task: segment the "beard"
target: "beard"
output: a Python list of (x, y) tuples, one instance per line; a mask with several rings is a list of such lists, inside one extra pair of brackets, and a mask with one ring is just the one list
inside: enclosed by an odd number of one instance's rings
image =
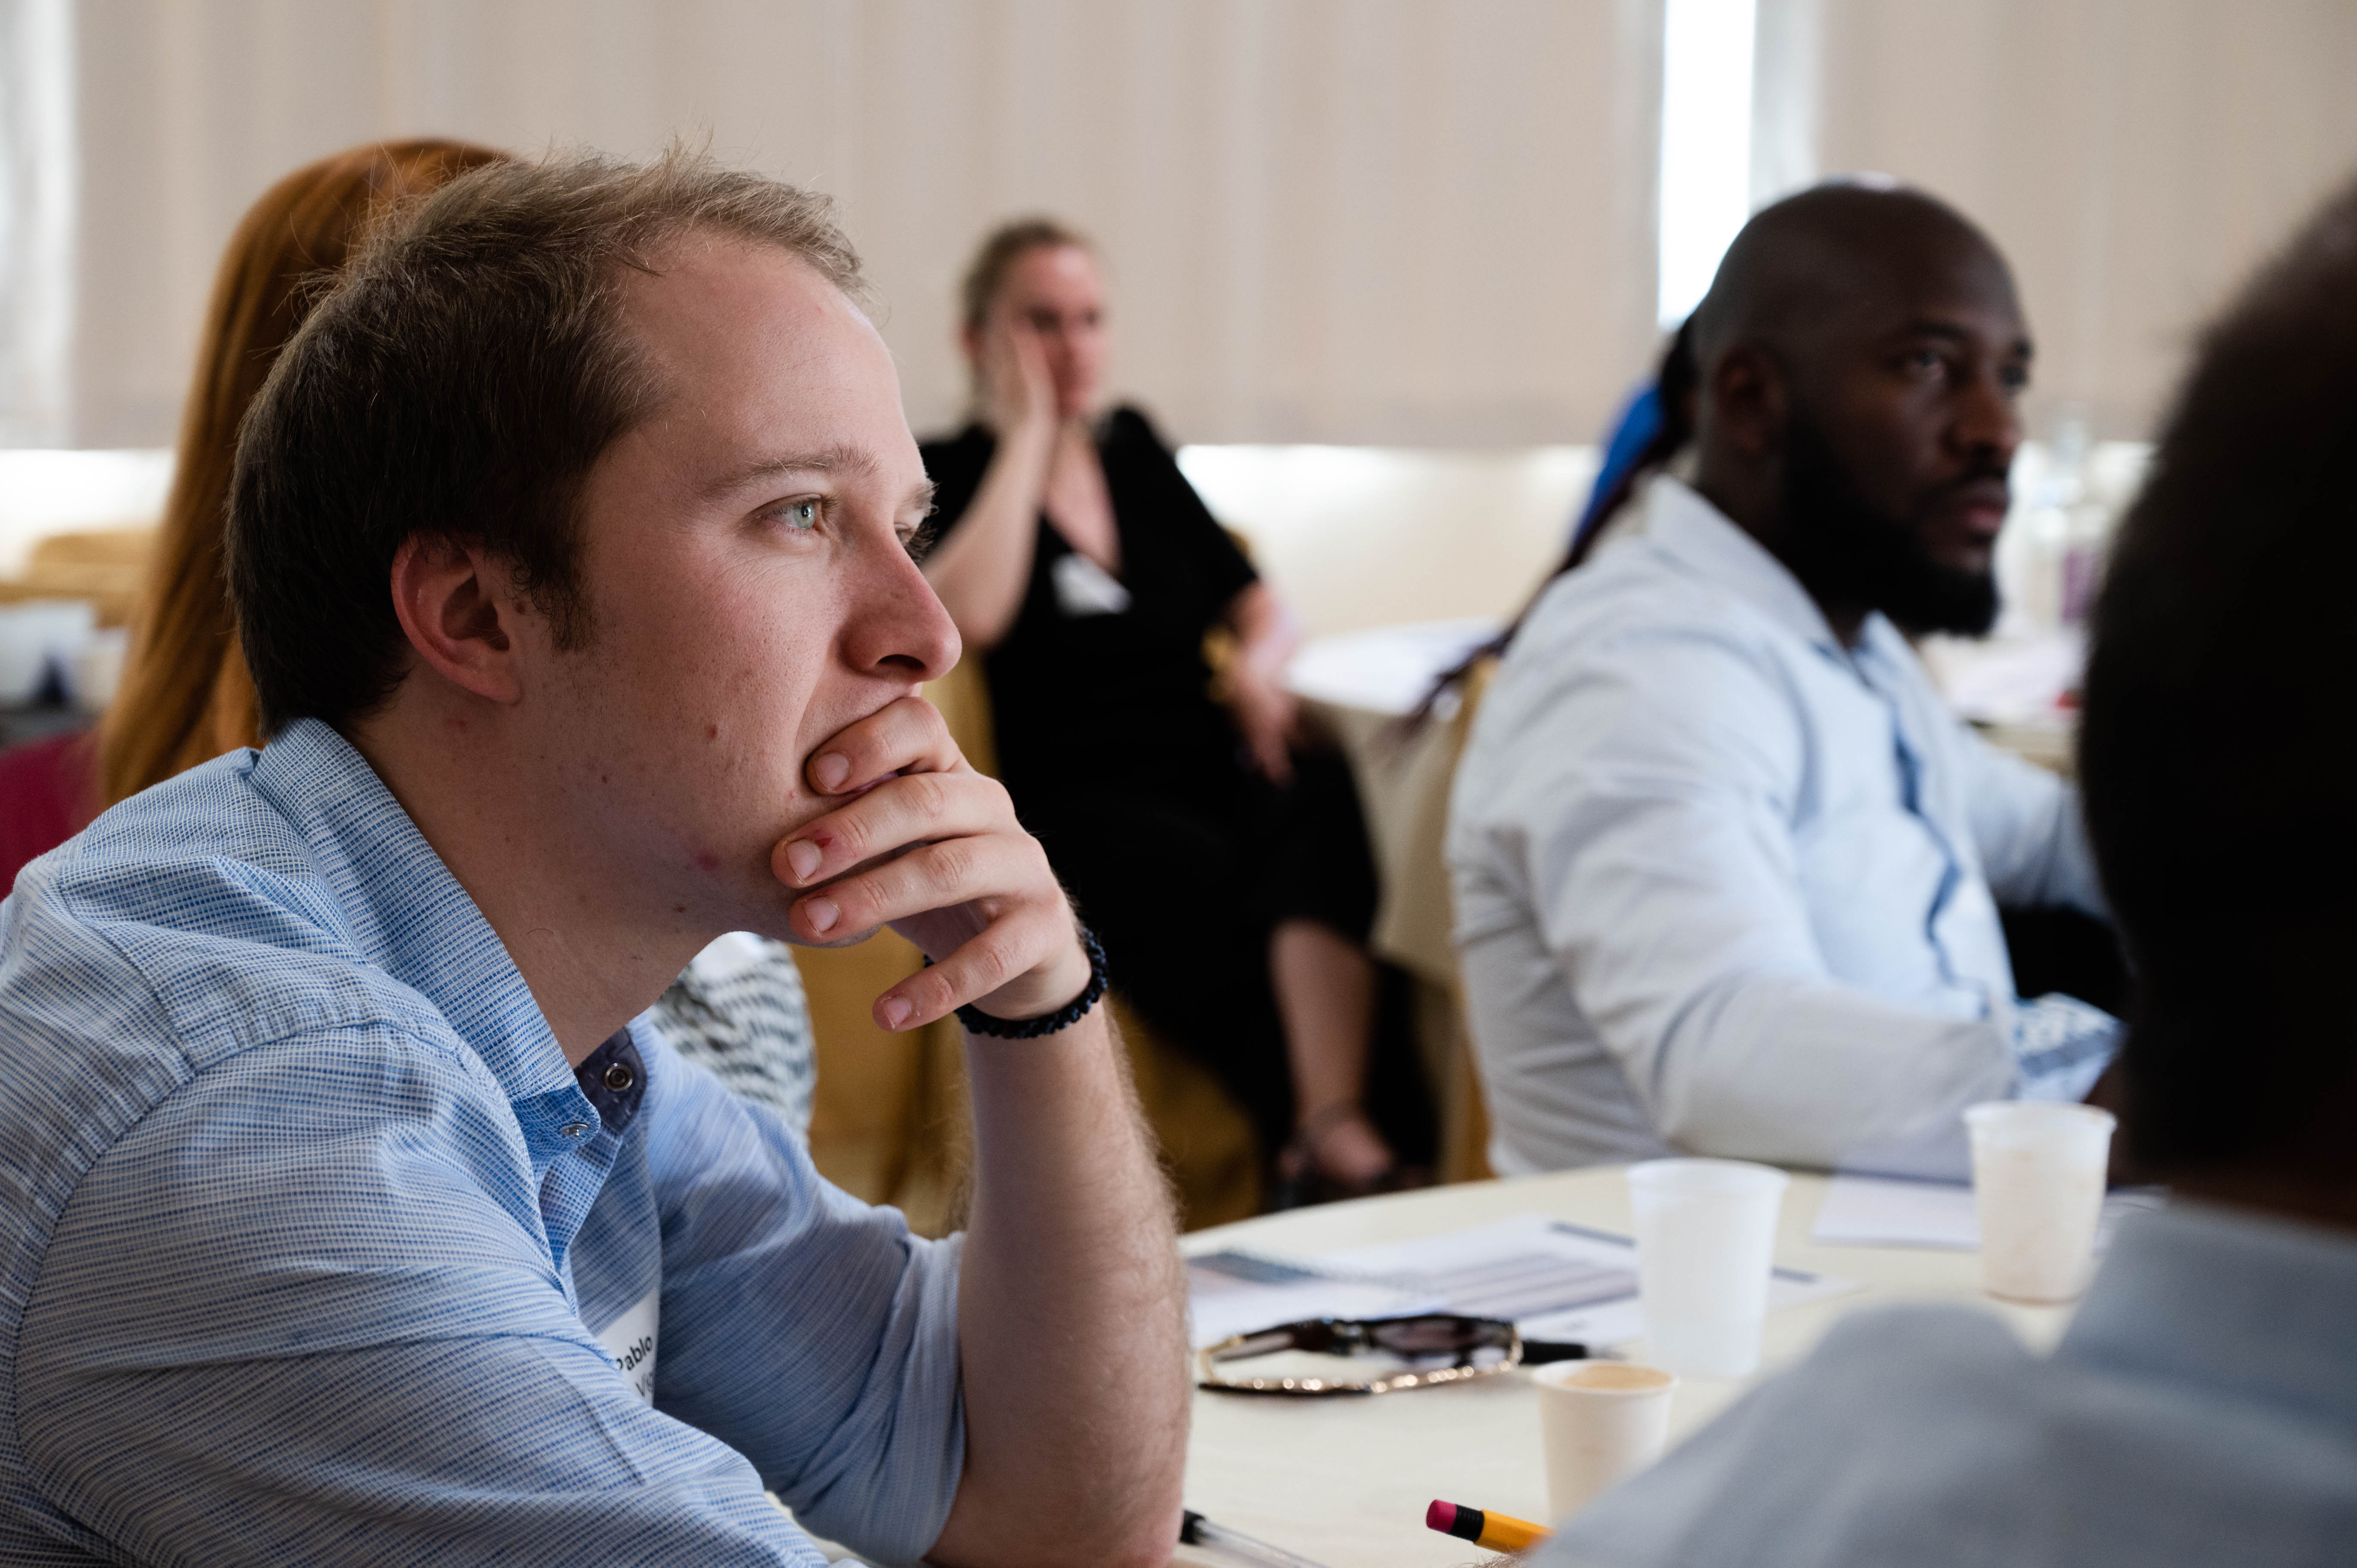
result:
[[(1882, 511), (1863, 495), (1807, 410), (1795, 406), (1788, 426), (1781, 498), (1788, 525), (1784, 563), (1820, 602), (1859, 604), (1879, 611), (1903, 630), (1915, 635), (1940, 632), (1979, 637), (1995, 624), (2000, 602), (1992, 567), (1975, 572), (1944, 566), (1932, 557), (1923, 541), (1919, 514), (1948, 487), (1926, 493), (1916, 516)], [(1978, 466), (1958, 483), (1984, 480), (1993, 476)]]

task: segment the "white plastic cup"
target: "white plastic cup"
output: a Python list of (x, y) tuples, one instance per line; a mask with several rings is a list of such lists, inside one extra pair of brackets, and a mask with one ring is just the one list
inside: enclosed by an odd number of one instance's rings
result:
[(2083, 1104), (2013, 1101), (1981, 1103), (1966, 1109), (1985, 1291), (1999, 1300), (2033, 1305), (2060, 1305), (2083, 1294), (2092, 1273), (2093, 1243), (2104, 1192), (2115, 1118), (2107, 1112)]
[(1611, 1361), (1554, 1362), (1533, 1369), (1529, 1375), (1538, 1392), (1550, 1517), (1561, 1521), (1617, 1482), (1656, 1461), (1665, 1447), (1668, 1418), (1677, 1378), (1662, 1369)]
[(1781, 1202), (1790, 1178), (1780, 1169), (1744, 1162), (1701, 1158), (1647, 1161), (1628, 1168), (1649, 1360), (1679, 1374), (1728, 1379), (1749, 1375), (1758, 1365)]

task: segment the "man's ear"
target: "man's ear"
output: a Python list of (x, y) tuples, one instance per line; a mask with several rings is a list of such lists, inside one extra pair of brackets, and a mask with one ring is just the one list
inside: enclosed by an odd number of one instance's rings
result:
[(419, 660), (445, 680), (476, 696), (509, 704), (521, 699), (523, 685), (516, 663), (512, 623), (520, 606), (509, 588), (510, 575), (477, 544), (414, 534), (399, 546), (391, 566), (390, 584), (395, 610), (404, 632)]
[(1709, 405), (1706, 412), (1729, 446), (1755, 461), (1770, 458), (1781, 449), (1790, 396), (1782, 367), (1761, 347), (1740, 343), (1720, 356), (1702, 393)]

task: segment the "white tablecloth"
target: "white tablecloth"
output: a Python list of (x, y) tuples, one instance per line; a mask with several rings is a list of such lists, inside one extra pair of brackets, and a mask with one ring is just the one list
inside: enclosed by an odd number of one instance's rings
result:
[[(1543, 1521), (1546, 1516), (1534, 1395), (1518, 1373), (1468, 1384), (1370, 1398), (1306, 1400), (1196, 1393), (1188, 1467), (1187, 1507), (1334, 1568), (1459, 1568), (1479, 1555), (1469, 1544), (1424, 1529), (1425, 1507), (1436, 1498)], [(1533, 1210), (1625, 1235), (1630, 1225), (1625, 1183), (1617, 1167), (1506, 1181), (1472, 1183), (1271, 1216), (1192, 1234), (1183, 1243), (1189, 1253), (1241, 1246), (1282, 1255), (1306, 1256), (1447, 1231)], [(2067, 1321), (2068, 1310), (1999, 1306), (1979, 1293), (1977, 1254), (1909, 1249), (1815, 1246), (1809, 1237), (1826, 1181), (1799, 1175), (1783, 1200), (1777, 1262), (1863, 1281), (1864, 1291), (1771, 1314), (1764, 1343), (1768, 1372), (1799, 1359), (1839, 1316), (1900, 1300), (1972, 1303), (2005, 1318), (2035, 1348), (2050, 1347)], [(1736, 1399), (1753, 1380), (1685, 1380), (1674, 1397), (1673, 1444)], [(1177, 1563), (1234, 1565), (1216, 1555), (1181, 1547)]]

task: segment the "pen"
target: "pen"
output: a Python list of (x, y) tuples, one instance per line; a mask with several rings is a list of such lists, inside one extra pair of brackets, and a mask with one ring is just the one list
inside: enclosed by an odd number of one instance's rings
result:
[(1473, 1542), (1483, 1549), (1514, 1552), (1550, 1537), (1553, 1532), (1544, 1527), (1512, 1517), (1435, 1499), (1429, 1506), (1426, 1521), (1429, 1529)]
[(1558, 1361), (1578, 1359), (1621, 1359), (1619, 1352), (1578, 1342), (1535, 1339), (1525, 1337), (1523, 1341), (1523, 1351), (1520, 1365), (1535, 1366)]
[(1323, 1568), (1323, 1565), (1210, 1520), (1191, 1509), (1183, 1512), (1180, 1543), (1202, 1546), (1265, 1568)]

